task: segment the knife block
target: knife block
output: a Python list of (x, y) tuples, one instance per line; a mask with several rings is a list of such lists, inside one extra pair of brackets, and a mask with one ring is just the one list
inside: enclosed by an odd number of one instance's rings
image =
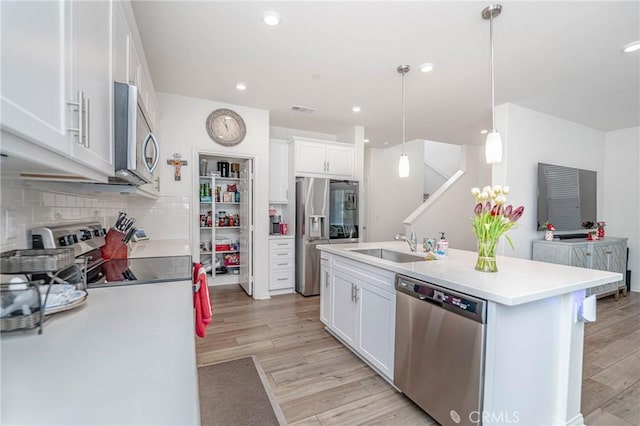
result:
[(102, 247), (101, 252), (102, 258), (106, 260), (113, 259), (128, 259), (128, 246), (122, 241), (125, 235), (123, 233), (111, 228), (108, 232), (105, 238), (105, 245)]

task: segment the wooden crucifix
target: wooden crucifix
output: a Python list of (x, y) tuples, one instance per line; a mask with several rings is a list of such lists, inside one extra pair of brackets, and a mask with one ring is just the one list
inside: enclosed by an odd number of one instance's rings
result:
[(171, 165), (174, 166), (174, 180), (176, 181), (180, 181), (181, 179), (181, 168), (182, 166), (186, 166), (188, 165), (187, 161), (183, 160), (181, 160), (181, 154), (177, 153), (173, 153), (173, 159), (168, 159), (167, 161), (167, 165)]

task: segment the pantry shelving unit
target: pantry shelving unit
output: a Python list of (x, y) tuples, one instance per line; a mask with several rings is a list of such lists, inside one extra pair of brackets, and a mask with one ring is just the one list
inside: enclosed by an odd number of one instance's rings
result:
[[(199, 233), (200, 261), (211, 275), (209, 285), (222, 285), (239, 283), (240, 262), (238, 261), (240, 249), (240, 227), (236, 224), (239, 220), (239, 194), (231, 190), (238, 185), (240, 179), (235, 177), (199, 176), (200, 189), (199, 194), (200, 198), (199, 219), (200, 229)], [(235, 201), (218, 201), (226, 197)]]

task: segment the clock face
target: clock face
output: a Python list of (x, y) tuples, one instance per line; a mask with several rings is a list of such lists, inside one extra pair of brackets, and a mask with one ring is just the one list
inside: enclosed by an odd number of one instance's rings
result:
[(234, 111), (227, 109), (217, 109), (208, 116), (206, 124), (208, 134), (214, 141), (222, 145), (231, 146), (239, 144), (244, 138), (246, 134), (246, 127), (243, 119)]

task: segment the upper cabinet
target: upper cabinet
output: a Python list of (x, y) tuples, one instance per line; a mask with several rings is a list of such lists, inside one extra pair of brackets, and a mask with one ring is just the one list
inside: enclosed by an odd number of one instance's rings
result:
[(354, 145), (342, 143), (309, 139), (305, 138), (296, 138), (293, 140), (294, 148), (294, 159), (295, 176), (333, 177), (342, 179), (349, 178), (354, 178)]
[(112, 19), (112, 3), (108, 1), (89, 2), (85, 1), (68, 2), (70, 7), (71, 38), (69, 46), (70, 70), (71, 75), (68, 94), (71, 111), (67, 121), (70, 129), (78, 129), (70, 132), (73, 142), (73, 157), (85, 164), (99, 171), (106, 176), (110, 176), (114, 173), (113, 156), (113, 127), (112, 123), (113, 107), (113, 91), (111, 61)]
[[(91, 2), (46, 1), (36, 2), (7, 1), (1, 3), (2, 29), (2, 130), (21, 138), (7, 138), (1, 150), (10, 158), (21, 158), (32, 164), (23, 168), (31, 174), (40, 177), (59, 177), (66, 180), (106, 182), (109, 175), (113, 175), (111, 117), (112, 113), (111, 46), (112, 5), (111, 1)], [(47, 174), (38, 175), (37, 171), (43, 171)]]
[(66, 37), (70, 31), (65, 1), (22, 2), (18, 1), (1, 1), (0, 5), (1, 25), (1, 69), (2, 129), (13, 133), (35, 144), (46, 147), (69, 156), (71, 151), (66, 129), (67, 93), (65, 89), (67, 52)]
[(275, 204), (287, 204), (289, 201), (289, 178), (288, 155), (288, 145), (286, 141), (273, 139), (270, 142), (269, 169), (269, 202)]

